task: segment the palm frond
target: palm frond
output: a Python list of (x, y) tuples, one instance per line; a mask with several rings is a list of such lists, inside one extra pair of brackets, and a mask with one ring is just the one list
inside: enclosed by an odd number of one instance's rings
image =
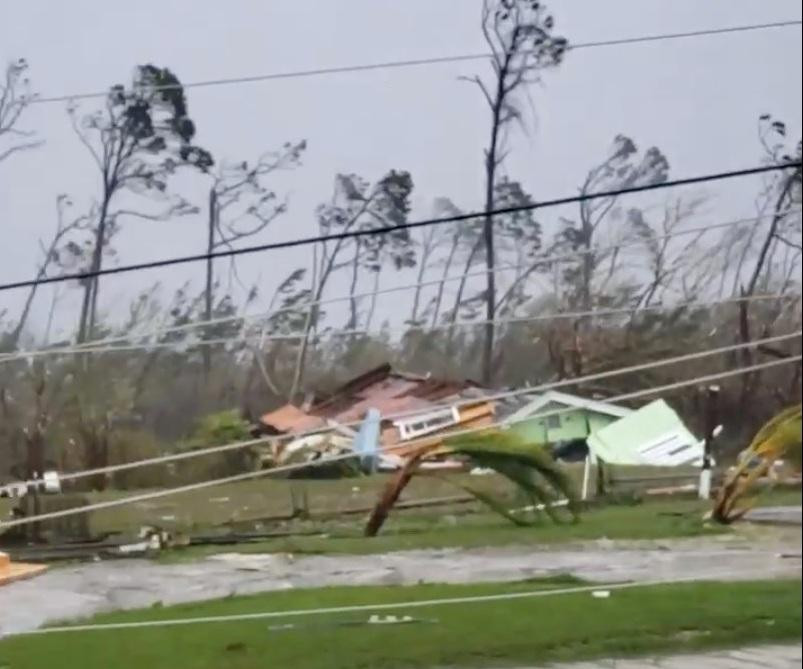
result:
[(513, 433), (496, 430), (489, 431), (472, 435), (455, 437), (446, 441), (446, 446), (456, 453), (465, 455), (479, 466), (492, 469), (509, 480), (529, 498), (535, 505), (542, 504), (546, 513), (557, 523), (560, 519), (552, 505), (561, 497), (568, 499), (568, 508), (574, 520), (579, 517), (580, 500), (574, 482), (562, 466), (554, 460), (542, 445), (528, 441)]
[(781, 458), (789, 459), (799, 470), (801, 463), (801, 404), (783, 410), (762, 426), (744, 452), (741, 461), (724, 482), (718, 494), (712, 515), (715, 520), (722, 523), (731, 523), (740, 518), (752, 507), (756, 496), (747, 497), (757, 480), (767, 473), (775, 461)]
[(508, 504), (485, 491), (456, 478), (449, 479), (449, 478), (442, 476), (437, 477), (458, 487), (474, 497), (493, 511), (515, 524), (522, 527), (531, 525), (533, 523), (510, 510)]
[[(450, 451), (468, 459), (472, 466), (492, 469), (512, 483), (532, 504), (535, 509), (542, 509), (555, 522), (562, 522), (555, 503), (565, 497), (572, 519), (576, 521), (579, 517), (580, 502), (575, 485), (566, 471), (551, 456), (542, 445), (526, 441), (518, 435), (498, 430), (488, 430), (483, 432), (447, 438), (442, 444)], [(403, 491), (418, 470), (421, 461), (434, 450), (440, 448), (440, 444), (431, 444), (423, 447), (410, 456), (404, 466), (388, 481), (368, 519), (365, 529), (366, 536), (376, 535)], [(481, 489), (454, 476), (438, 476), (443, 480), (457, 486), (475, 497), (495, 512), (519, 526), (529, 526), (533, 523), (510, 509), (508, 503)]]

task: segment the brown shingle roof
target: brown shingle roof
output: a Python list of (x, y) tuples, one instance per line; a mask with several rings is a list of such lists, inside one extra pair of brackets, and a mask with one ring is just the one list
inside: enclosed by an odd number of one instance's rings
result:
[(325, 420), (321, 417), (308, 414), (291, 404), (287, 404), (271, 412), (267, 413), (260, 417), (260, 422), (264, 425), (282, 433), (296, 433), (304, 431), (316, 429), (325, 425)]

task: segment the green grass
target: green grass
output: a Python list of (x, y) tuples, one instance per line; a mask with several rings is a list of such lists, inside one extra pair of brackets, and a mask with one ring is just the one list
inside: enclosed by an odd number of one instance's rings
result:
[[(380, 474), (375, 476), (330, 480), (291, 480), (267, 478), (224, 485), (98, 511), (92, 514), (91, 529), (98, 533), (131, 529), (137, 530), (141, 525), (157, 523), (179, 530), (190, 530), (231, 522), (257, 522), (266, 517), (291, 514), (291, 490), (305, 492), (309, 502), (309, 509), (313, 516), (320, 513), (333, 514), (346, 509), (373, 505), (390, 475)], [(502, 494), (511, 489), (508, 483), (498, 475), (474, 476), (463, 474), (451, 474), (443, 479), (424, 476), (415, 477), (401, 497), (408, 500), (452, 496), (464, 492), (448, 480), (466, 481), (489, 493)], [(114, 490), (100, 493), (90, 493), (86, 495), (90, 503), (122, 498), (145, 490), (120, 491)], [(636, 468), (632, 475), (666, 473), (662, 468)], [(569, 472), (579, 484), (582, 474), (582, 466), (568, 466)], [(0, 513), (6, 514), (13, 503), (8, 500), (0, 500)]]
[[(703, 524), (701, 518), (710, 506), (688, 497), (650, 498), (635, 506), (618, 505), (596, 506), (584, 513), (580, 523), (573, 525), (554, 525), (546, 520), (538, 527), (518, 528), (476, 503), (429, 509), (394, 511), (378, 537), (367, 539), (362, 537), (363, 515), (289, 522), (259, 521), (263, 516), (290, 512), (290, 487), (306, 488), (312, 511), (335, 513), (342, 509), (372, 505), (387, 477), (378, 476), (324, 481), (302, 481), (268, 480), (254, 481), (96, 512), (92, 515), (91, 525), (96, 532), (125, 529), (134, 530), (145, 524), (158, 524), (170, 529), (195, 532), (215, 524), (229, 522), (247, 531), (301, 531), (312, 535), (275, 539), (232, 546), (204, 546), (163, 552), (160, 559), (168, 561), (187, 560), (222, 551), (363, 554), (424, 548), (536, 545), (598, 539), (658, 539), (703, 536), (732, 531), (727, 528)], [(431, 477), (416, 477), (405, 492), (405, 499), (442, 497), (461, 493), (453, 485)], [(763, 493), (759, 500), (762, 505), (801, 505), (801, 489), (779, 489)], [(503, 490), (501, 479), (495, 476), (471, 477), (471, 483), (497, 493)], [(131, 493), (109, 492), (91, 495), (92, 499), (109, 499)]]
[[(712, 536), (731, 532), (732, 528), (703, 522), (702, 517), (711, 505), (688, 498), (654, 498), (635, 505), (614, 505), (591, 507), (577, 524), (556, 525), (547, 520), (535, 527), (518, 527), (477, 506), (468, 514), (466, 508), (424, 512), (394, 512), (378, 537), (363, 538), (360, 519), (322, 523), (298, 523), (297, 529), (321, 534), (280, 538), (226, 547), (214, 546), (199, 546), (164, 552), (159, 559), (169, 562), (193, 559), (220, 552), (322, 554), (368, 554), (404, 550), (449, 548), (453, 547), (476, 548), (487, 546), (540, 545), (604, 539), (617, 540), (653, 540)], [(765, 493), (761, 498), (762, 505), (801, 505), (800, 489), (779, 490)]]
[[(67, 669), (258, 669), (264, 667), (291, 667), (295, 669), (411, 669), (439, 667), (483, 668), (735, 646), (801, 639), (801, 586), (800, 581), (733, 583), (708, 583), (654, 586), (612, 592), (609, 599), (594, 599), (588, 592), (491, 602), (393, 609), (380, 614), (410, 615), (429, 622), (394, 626), (342, 626), (338, 623), (364, 621), (371, 612), (319, 615), (142, 629), (94, 631), (8, 638), (0, 642), (0, 663), (15, 669), (38, 669), (49, 666)], [(93, 621), (101, 623), (289, 610), (303, 608), (405, 602), (426, 599), (528, 591), (569, 584), (555, 581), (530, 583), (336, 588), (279, 592), (204, 603), (97, 616)], [(298, 628), (278, 630), (269, 627), (293, 622)]]
[(364, 554), (430, 548), (501, 546), (510, 545), (539, 545), (601, 539), (639, 539), (650, 540), (713, 535), (729, 531), (724, 527), (706, 524), (701, 520), (706, 506), (695, 500), (659, 500), (633, 506), (611, 506), (589, 509), (578, 523), (557, 525), (548, 520), (534, 527), (518, 527), (494, 514), (482, 512), (429, 514), (406, 512), (395, 513), (378, 537), (364, 538), (360, 522), (317, 525), (312, 523), (298, 525), (298, 530), (313, 531), (320, 530), (321, 534), (280, 538), (225, 547), (215, 546), (201, 546), (173, 550), (162, 554), (162, 559), (168, 561), (191, 559), (210, 554), (234, 550), (245, 553), (270, 552)]

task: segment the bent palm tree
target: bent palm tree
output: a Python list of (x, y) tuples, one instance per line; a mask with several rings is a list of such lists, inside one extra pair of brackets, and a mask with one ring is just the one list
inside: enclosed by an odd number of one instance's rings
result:
[(744, 498), (757, 480), (768, 473), (774, 462), (781, 458), (786, 458), (799, 471), (801, 467), (801, 404), (784, 410), (769, 421), (760, 429), (742, 456), (741, 461), (728, 477), (718, 493), (712, 516), (718, 522), (728, 524), (737, 520), (751, 509), (753, 498)]
[[(430, 444), (423, 446), (409, 457), (404, 465), (386, 485), (366, 524), (365, 536), (375, 536), (378, 532), (404, 489), (419, 471), (422, 460), (436, 449), (441, 453), (445, 448), (451, 453), (465, 457), (474, 466), (492, 469), (510, 481), (532, 504), (534, 508), (544, 510), (554, 522), (559, 522), (560, 518), (554, 504), (560, 497), (565, 497), (567, 508), (572, 519), (576, 521), (579, 517), (579, 499), (572, 480), (567, 473), (546, 451), (541, 445), (529, 442), (516, 435), (498, 430), (490, 430), (480, 433), (446, 439), (443, 444)], [(533, 522), (510, 510), (503, 501), (490, 494), (453, 477), (442, 477), (445, 481), (455, 484), (515, 524), (525, 526)]]

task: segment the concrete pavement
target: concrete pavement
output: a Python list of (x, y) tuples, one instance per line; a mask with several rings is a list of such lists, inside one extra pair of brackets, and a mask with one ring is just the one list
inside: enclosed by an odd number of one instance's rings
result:
[(785, 506), (783, 507), (763, 507), (752, 509), (745, 517), (746, 520), (756, 523), (765, 523), (783, 525), (800, 526), (803, 520), (803, 507)]
[(614, 659), (580, 663), (554, 665), (538, 669), (716, 669), (799, 669), (803, 660), (800, 643), (795, 645), (777, 645), (747, 648), (736, 650), (694, 654), (677, 655), (660, 658), (616, 660)]
[(0, 598), (0, 634), (15, 634), (57, 620), (83, 618), (96, 613), (152, 606), (158, 601), (165, 605), (286, 589), (344, 585), (399, 585), (420, 583), (505, 582), (567, 574), (595, 583), (684, 579), (721, 580), (796, 578), (801, 575), (800, 528), (775, 528), (761, 533), (761, 542), (749, 537), (724, 536), (645, 542), (617, 542), (605, 540), (543, 547), (423, 550), (376, 555), (347, 555), (223, 554), (184, 564), (160, 564), (142, 560), (123, 560), (58, 567), (32, 580), (4, 586)]

